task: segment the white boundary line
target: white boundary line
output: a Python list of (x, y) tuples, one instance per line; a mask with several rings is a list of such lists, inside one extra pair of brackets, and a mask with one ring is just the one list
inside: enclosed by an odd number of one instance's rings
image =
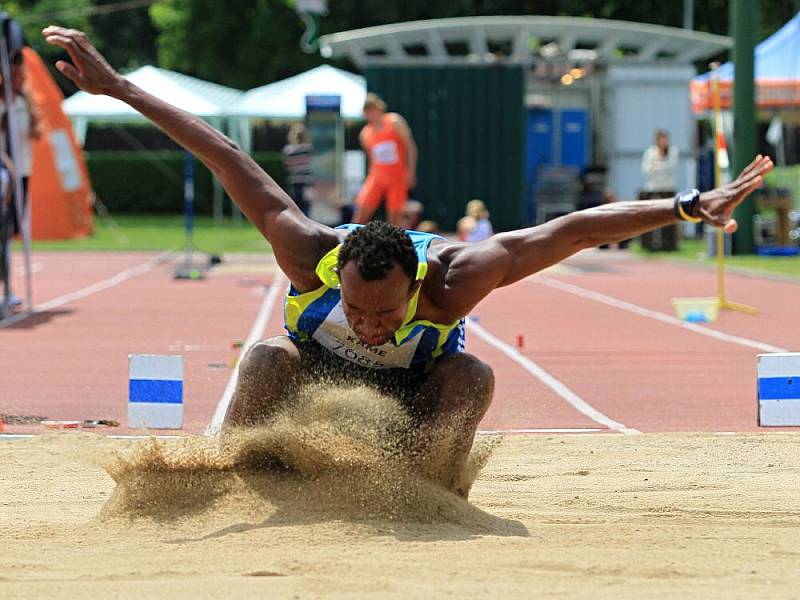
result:
[(138, 276), (148, 272), (163, 261), (170, 255), (172, 251), (166, 251), (144, 263), (120, 272), (110, 278), (100, 281), (81, 289), (61, 296), (34, 307), (32, 312), (19, 313), (0, 322), (0, 329), (7, 327), (25, 320), (33, 315), (49, 311), (74, 301), (79, 300), (94, 294), (116, 286)]
[[(501, 429), (481, 430), (477, 431), (477, 435), (520, 434), (592, 434), (605, 432), (608, 430), (596, 428), (543, 428), (539, 429)], [(148, 439), (152, 438), (159, 439), (181, 439), (191, 436), (162, 435), (116, 434), (104, 436), (110, 439), (129, 440)], [(4, 441), (25, 440), (40, 437), (45, 434), (12, 434), (0, 433), (0, 442)], [(87, 430), (80, 430), (79, 433), (95, 433)], [(70, 435), (70, 432), (63, 432), (63, 435)]]
[(480, 325), (471, 320), (467, 319), (467, 327), (470, 329), (484, 341), (505, 355), (543, 383), (578, 411), (597, 423), (602, 425), (612, 430), (628, 434), (639, 434), (638, 430), (627, 427), (623, 424), (613, 420), (590, 405), (573, 391), (537, 364), (508, 344), (496, 337)]
[(506, 434), (548, 434), (571, 434), (594, 433), (606, 432), (608, 430), (596, 428), (534, 428), (530, 429), (502, 429), (478, 430), (477, 433), (481, 435)]
[(673, 316), (650, 309), (597, 292), (571, 284), (540, 275), (536, 275), (525, 279), (526, 282), (540, 284), (626, 311), (671, 325), (677, 326), (721, 341), (735, 344), (765, 352), (771, 353), (788, 352), (789, 350), (766, 343), (726, 333), (696, 324), (683, 321)]
[(217, 434), (220, 430), (226, 413), (230, 404), (238, 378), (240, 361), (250, 347), (261, 339), (268, 323), (275, 304), (282, 291), (287, 283), (285, 276), (281, 271), (276, 271), (274, 280), (265, 296), (248, 336), (242, 347), (235, 367), (229, 379), (226, 387), (209, 424), (205, 431), (205, 435), (211, 436)]
[[(116, 434), (104, 436), (110, 439), (148, 439), (152, 438), (161, 439), (180, 439), (188, 436), (168, 435), (152, 435), (130, 434), (125, 435), (121, 434)], [(11, 441), (16, 440), (23, 440), (41, 437), (45, 434), (10, 434), (2, 433), (0, 436), (0, 441), (5, 440)], [(79, 430), (80, 433), (93, 433), (93, 432), (86, 430)], [(62, 432), (63, 435), (72, 435), (68, 432)]]
[[(15, 263), (12, 269), (12, 277), (24, 277), (24, 264), (22, 260), (17, 264), (15, 259)], [(33, 274), (44, 271), (44, 264), (40, 262), (33, 262), (30, 268), (30, 272)], [(18, 275), (21, 271), (23, 275)]]

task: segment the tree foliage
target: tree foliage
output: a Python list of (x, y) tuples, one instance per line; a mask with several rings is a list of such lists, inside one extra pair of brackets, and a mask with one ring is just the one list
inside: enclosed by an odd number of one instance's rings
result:
[[(323, 61), (320, 56), (302, 54), (298, 44), (305, 28), (294, 10), (295, 0), (239, 0), (224, 2), (205, 0), (162, 0), (151, 8), (150, 13), (159, 30), (159, 60), (162, 65), (241, 88), (252, 87), (300, 72)], [(683, 2), (643, 2), (639, 0), (405, 0), (399, 3), (382, 0), (329, 0), (329, 14), (322, 19), (322, 33), (329, 33), (404, 21), (471, 16), (504, 15), (553, 15), (589, 17), (649, 23), (678, 27), (683, 24)], [(695, 0), (695, 30), (726, 35), (728, 31), (728, 15), (730, 0)], [(796, 0), (761, 0), (762, 37), (766, 37), (793, 16), (798, 7)]]
[[(31, 43), (50, 64), (64, 55), (58, 48), (45, 47), (40, 34), (41, 28), (52, 22), (85, 30), (116, 67), (126, 69), (152, 63), (234, 87), (247, 89), (298, 73), (323, 62), (321, 56), (305, 54), (300, 50), (299, 42), (305, 28), (294, 9), (296, 0), (155, 0), (152, 5), (131, 8), (119, 0), (12, 0), (1, 4), (3, 8), (22, 22)], [(329, 13), (321, 22), (322, 34), (403, 21), (469, 16), (504, 15), (563, 15), (622, 20), (681, 27), (683, 18), (683, 1), (602, 0), (329, 0)], [(728, 16), (731, 0), (695, 0), (695, 30), (720, 34), (728, 34)], [(760, 0), (761, 39), (776, 30), (800, 8), (800, 0)], [(92, 8), (103, 8), (103, 14), (90, 14)], [(69, 88), (64, 79), (59, 77), (59, 83)]]
[[(2, 3), (2, 8), (22, 24), (29, 44), (41, 55), (66, 95), (76, 91), (71, 82), (54, 69), (55, 61), (65, 57), (65, 52), (59, 48), (46, 44), (41, 34), (42, 28), (51, 24), (84, 30), (97, 46), (118, 69), (129, 69), (155, 62), (157, 30), (150, 18), (146, 7), (130, 10), (116, 10), (120, 5), (120, 0), (15, 0)], [(110, 12), (104, 13), (102, 8), (111, 8)]]
[(298, 44), (304, 28), (295, 11), (283, 0), (238, 0), (234, 2), (211, 2), (207, 0), (165, 0), (152, 6), (149, 13), (160, 32), (158, 40), (158, 56), (161, 66), (191, 74), (237, 88), (250, 88), (300, 72), (321, 62), (320, 57), (302, 54)]
[(62, 51), (44, 43), (41, 34), (41, 29), (55, 20), (65, 26), (85, 30), (88, 34), (93, 35), (93, 31), (89, 17), (88, 12), (93, 4), (92, 0), (13, 0), (2, 3), (2, 8), (22, 24), (28, 42), (40, 53), (45, 60), (49, 60), (56, 56), (60, 56)]

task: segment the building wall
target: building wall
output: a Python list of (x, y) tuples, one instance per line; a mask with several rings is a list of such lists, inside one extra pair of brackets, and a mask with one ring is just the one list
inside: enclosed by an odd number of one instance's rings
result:
[(669, 131), (671, 144), (678, 147), (680, 154), (677, 176), (677, 189), (683, 189), (695, 186), (694, 123), (690, 105), (689, 82), (696, 72), (691, 65), (618, 64), (609, 66), (607, 72), (605, 134), (610, 185), (619, 200), (636, 199), (643, 182), (640, 167), (642, 154), (647, 147), (654, 143), (654, 133), (657, 128)]
[(479, 198), (487, 203), (496, 230), (517, 229), (525, 224), (524, 188), (523, 172), (525, 145), (524, 70), (520, 65), (455, 66), (368, 67), (366, 71), (368, 90), (378, 93), (386, 100), (390, 111), (398, 112), (407, 119), (419, 147), (418, 184), (413, 196), (425, 204), (425, 218), (436, 220), (442, 229), (452, 231), (470, 199)]

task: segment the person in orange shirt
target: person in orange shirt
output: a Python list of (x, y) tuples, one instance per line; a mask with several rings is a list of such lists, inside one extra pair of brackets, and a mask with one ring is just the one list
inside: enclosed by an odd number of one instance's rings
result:
[(367, 123), (360, 133), (360, 142), (369, 158), (370, 166), (368, 175), (356, 199), (355, 223), (363, 224), (369, 221), (379, 206), (382, 198), (386, 198), (387, 219), (391, 224), (402, 225), (403, 213), (408, 196), (408, 191), (416, 185), (417, 148), (410, 129), (404, 118), (396, 113), (386, 113), (386, 103), (376, 94), (371, 93), (365, 98), (364, 113)]

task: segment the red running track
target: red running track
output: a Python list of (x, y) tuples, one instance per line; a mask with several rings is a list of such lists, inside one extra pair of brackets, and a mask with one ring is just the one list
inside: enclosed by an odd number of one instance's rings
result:
[[(714, 272), (669, 263), (638, 260), (600, 252), (588, 252), (549, 272), (495, 292), (475, 310), (476, 324), (488, 333), (482, 337), (470, 330), (467, 349), (493, 366), (497, 378), (496, 397), (481, 427), (490, 430), (535, 430), (743, 431), (756, 430), (755, 350), (737, 339), (793, 350), (800, 350), (800, 331), (791, 315), (800, 293), (800, 283), (736, 275), (728, 276), (729, 298), (759, 307), (763, 313), (756, 317), (727, 312), (710, 328), (730, 335), (722, 340), (629, 310), (631, 305), (670, 316), (670, 297), (714, 295)], [(153, 254), (36, 253), (33, 258), (35, 295), (38, 306), (81, 290), (75, 299), (0, 330), (1, 413), (71, 420), (107, 418), (126, 421), (127, 355), (131, 353), (181, 353), (185, 358), (185, 431), (201, 433), (208, 425), (231, 377), (232, 341), (248, 337), (268, 289), (257, 283), (270, 281), (274, 274), (269, 257), (230, 260), (202, 282), (172, 280), (173, 260), (159, 262)], [(261, 335), (266, 336), (282, 333), (282, 307), (278, 297)], [(6, 426), (6, 432), (42, 432), (38, 426)], [(524, 336), (524, 348), (516, 352), (517, 336)], [(623, 301), (623, 309), (607, 299)]]

